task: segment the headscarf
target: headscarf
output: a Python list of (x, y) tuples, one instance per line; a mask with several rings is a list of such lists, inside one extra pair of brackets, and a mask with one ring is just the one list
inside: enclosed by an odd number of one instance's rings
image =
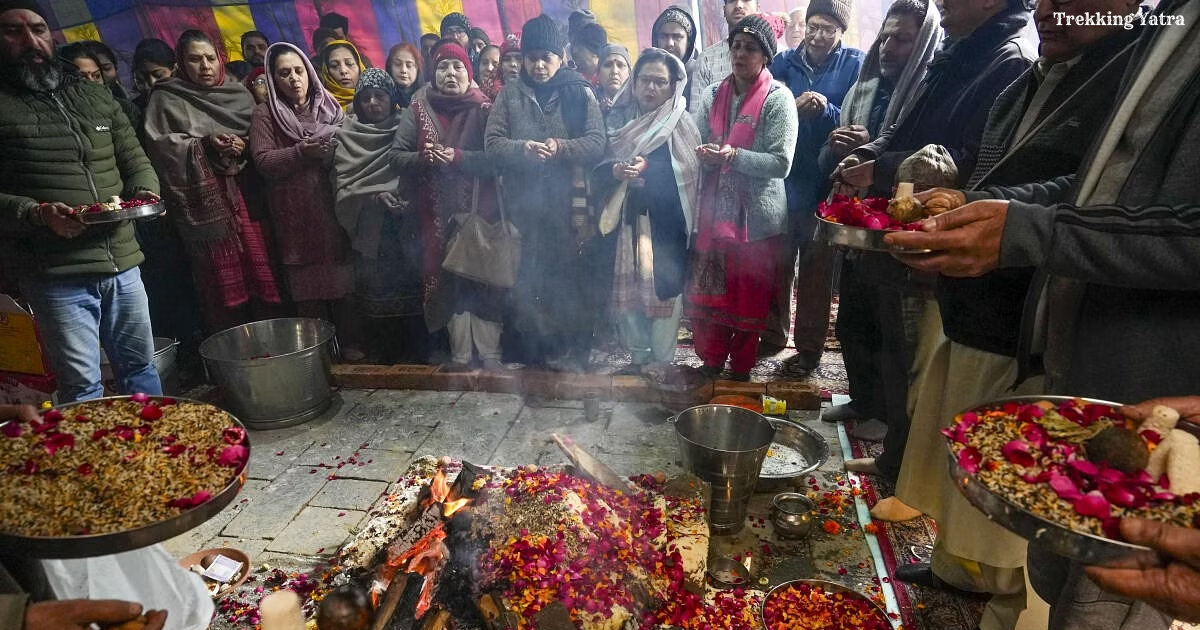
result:
[(412, 84), (406, 87), (393, 83), (395, 92), (393, 99), (398, 109), (407, 108), (410, 104), (413, 96), (424, 84), (425, 65), (420, 50), (412, 44), (405, 42), (394, 46), (389, 50), (386, 62), (386, 69), (390, 78), (391, 71), (390, 66), (392, 58), (396, 53), (402, 50), (408, 52), (414, 59), (416, 66), (416, 76)]
[[(620, 127), (609, 132), (608, 157), (618, 161), (627, 161), (639, 155), (646, 156), (668, 142), (680, 200), (689, 234), (692, 228), (699, 191), (701, 167), (694, 150), (702, 142), (697, 128), (686, 110), (686, 70), (682, 61), (666, 51), (658, 48), (648, 48), (641, 53), (642, 59), (652, 53), (660, 53), (673, 68), (677, 77), (674, 96), (653, 112), (642, 113)], [(619, 214), (610, 217), (610, 212), (619, 213), (628, 192), (628, 182), (622, 181), (604, 208), (600, 221), (602, 232), (607, 233), (619, 223)], [(637, 113), (638, 104), (631, 89), (624, 89), (617, 97), (613, 109)], [(630, 79), (629, 85), (636, 80), (636, 72)]]
[(322, 84), (344, 109), (348, 109), (353, 101), (355, 88), (343, 88), (328, 69), (328, 62), (331, 52), (338, 48), (347, 48), (352, 52), (359, 69), (360, 75), (366, 68), (361, 55), (355, 46), (347, 40), (332, 40), (321, 50), (320, 57), (321, 66), (320, 75)]
[(268, 80), (268, 103), (272, 119), (279, 130), (292, 141), (297, 142), (310, 137), (330, 137), (337, 131), (345, 118), (345, 113), (337, 101), (324, 87), (307, 56), (298, 47), (286, 42), (278, 42), (269, 46), (266, 57), (269, 63), (273, 58), (272, 51), (279, 47), (298, 56), (304, 65), (309, 79), (309, 97), (307, 107), (312, 119), (311, 121), (300, 121), (290, 106), (284, 103), (276, 91), (274, 80)]
[[(163, 193), (176, 222), (187, 229), (180, 229), (180, 235), (189, 246), (210, 245), (238, 235), (235, 213), (243, 202), (235, 181), (214, 169), (203, 144), (203, 138), (215, 133), (231, 133), (244, 137), (249, 135), (254, 99), (238, 82), (228, 79), (213, 87), (201, 87), (186, 78), (186, 71), (158, 83), (151, 94), (145, 114), (146, 147), (163, 179)], [(226, 164), (226, 171), (238, 169)]]
[[(879, 130), (885, 130), (899, 120), (905, 108), (914, 97), (925, 76), (928, 64), (940, 48), (943, 32), (940, 23), (940, 14), (934, 1), (930, 0), (909, 58), (901, 74), (896, 81), (888, 107)], [(879, 70), (879, 49), (880, 41), (878, 36), (865, 57), (858, 79), (851, 87), (844, 99), (839, 122), (843, 126), (855, 124), (867, 126), (881, 78)]]
[[(348, 118), (336, 135), (338, 143), (334, 158), (335, 214), (339, 223), (346, 231), (355, 249), (369, 259), (377, 257), (385, 210), (372, 202), (375, 195), (382, 192), (395, 192), (397, 188), (397, 175), (393, 170), (388, 156), (399, 122), (400, 115), (394, 106), (388, 117), (376, 124), (363, 123), (361, 118)], [(356, 99), (368, 88), (382, 89), (394, 95), (394, 83), (389, 74), (381, 69), (369, 68), (363, 72), (356, 87)]]

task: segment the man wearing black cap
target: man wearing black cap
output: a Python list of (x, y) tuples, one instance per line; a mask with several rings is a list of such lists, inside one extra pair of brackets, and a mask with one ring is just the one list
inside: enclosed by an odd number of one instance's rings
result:
[(446, 15), (442, 20), (440, 26), (440, 34), (443, 39), (452, 39), (465, 49), (467, 49), (469, 44), (469, 35), (471, 28), (470, 22), (464, 14), (457, 12), (453, 12)]
[(607, 33), (603, 27), (595, 23), (589, 23), (579, 28), (574, 37), (570, 39), (570, 47), (571, 59), (576, 70), (595, 86), (600, 62), (600, 54), (608, 44)]
[[(689, 72), (689, 77), (694, 77), (690, 90), (689, 107), (692, 112), (700, 100), (700, 95), (704, 88), (727, 77), (732, 71), (728, 42), (723, 40), (701, 52), (695, 64), (695, 73)], [(742, 18), (759, 12), (758, 0), (724, 0), (723, 13), (728, 26), (731, 30)]]
[(851, 0), (811, 0), (806, 13), (805, 39), (800, 47), (777, 54), (770, 68), (772, 76), (792, 89), (800, 122), (798, 138), (791, 172), (786, 181), (790, 222), (790, 241), (785, 246), (768, 330), (764, 332), (760, 354), (786, 347), (793, 323), (792, 294), (796, 293), (794, 343), (797, 353), (792, 360), (800, 369), (811, 370), (817, 366), (824, 347), (830, 312), (833, 250), (823, 243), (813, 241), (816, 205), (829, 191), (828, 171), (822, 172), (817, 162), (818, 154), (829, 135), (838, 125), (842, 101), (857, 77), (865, 54), (860, 50), (843, 46), (841, 40), (851, 17)]
[(79, 219), (76, 209), (117, 196), (157, 201), (159, 182), (125, 114), (104, 85), (83, 82), (55, 57), (50, 28), (37, 4), (31, 0), (0, 1), (0, 140), (5, 148), (0, 157), (0, 235), (5, 267), (16, 272), (24, 298), (34, 307), (47, 357), (57, 377), (59, 403), (101, 397), (99, 347), (103, 345), (115, 368), (121, 392), (161, 394), (160, 380), (152, 361), (154, 350), (147, 299), (137, 266), (144, 260), (130, 221), (86, 224)]
[(697, 55), (695, 51), (696, 37), (696, 23), (690, 14), (684, 9), (678, 6), (670, 6), (655, 19), (652, 29), (652, 46), (665, 50), (679, 59), (684, 63), (687, 74), (687, 83), (684, 91), (685, 99), (690, 99), (691, 95)]

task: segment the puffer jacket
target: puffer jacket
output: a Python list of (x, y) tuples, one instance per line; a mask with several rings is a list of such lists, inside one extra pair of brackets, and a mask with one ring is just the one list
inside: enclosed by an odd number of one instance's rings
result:
[(6, 268), (23, 277), (58, 277), (81, 274), (110, 274), (124, 271), (144, 261), (130, 222), (91, 225), (77, 238), (65, 239), (31, 222), (32, 211), (42, 202), (61, 202), (73, 206), (88, 205), (118, 195), (127, 198), (142, 189), (158, 193), (160, 183), (129, 121), (107, 87), (78, 80), (74, 75), (65, 71), (62, 85), (53, 92), (33, 92), (10, 81), (0, 84), (0, 176), (0, 245)]

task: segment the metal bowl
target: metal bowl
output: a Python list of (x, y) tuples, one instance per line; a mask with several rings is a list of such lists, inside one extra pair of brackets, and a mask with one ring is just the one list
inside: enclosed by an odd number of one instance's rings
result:
[(756, 488), (757, 492), (772, 492), (789, 486), (791, 482), (808, 474), (817, 469), (827, 461), (830, 455), (829, 446), (823, 437), (813, 429), (781, 418), (767, 418), (775, 430), (775, 436), (760, 471)]
[(812, 530), (816, 508), (816, 504), (804, 494), (792, 492), (785, 492), (776, 495), (772, 501), (772, 521), (777, 535), (784, 538), (805, 538), (809, 536)]
[[(1152, 566), (1161, 564), (1158, 554), (1150, 548), (1079, 531), (1030, 512), (1025, 508), (992, 491), (958, 464), (956, 456), (948, 443), (949, 471), (959, 489), (971, 504), (980, 510), (991, 520), (1042, 548), (1084, 564), (1112, 567), (1129, 567)], [(1091, 403), (1121, 407), (1120, 403), (1094, 399), (1065, 396), (1021, 396), (1001, 399), (963, 411), (964, 412), (995, 409), (1010, 401), (1023, 404), (1047, 401), (1058, 403), (1076, 399)]]
[(707, 567), (707, 573), (709, 580), (715, 587), (724, 589), (743, 588), (750, 587), (753, 580), (752, 576), (746, 567), (731, 557), (722, 556), (709, 559)]
[(914, 254), (929, 253), (933, 251), (929, 249), (914, 249), (891, 246), (883, 241), (884, 236), (896, 230), (878, 230), (846, 225), (828, 220), (817, 215), (817, 238), (822, 239), (833, 245), (841, 246), (858, 250)]
[(781, 583), (770, 590), (763, 599), (759, 612), (760, 621), (764, 628), (768, 627), (765, 617), (765, 611), (769, 602), (783, 590), (790, 588), (794, 585), (807, 584), (814, 587), (818, 587), (829, 593), (840, 593), (844, 595), (861, 601), (867, 604), (876, 611), (880, 619), (888, 628), (892, 626), (886, 611), (870, 598), (862, 593), (848, 586), (834, 582), (816, 579), (798, 579)]
[(165, 204), (160, 202), (109, 211), (93, 212), (80, 211), (77, 215), (81, 222), (87, 224), (97, 224), (118, 222), (126, 220), (139, 219), (160, 216), (166, 212)]
[[(216, 515), (234, 499), (244, 484), (249, 457), (234, 474), (226, 486), (206, 502), (162, 521), (123, 531), (99, 534), (59, 537), (24, 536), (0, 532), (0, 555), (44, 559), (81, 558), (113, 554), (144, 547), (166, 540), (193, 529)], [(83, 403), (110, 400), (126, 400), (129, 396), (115, 396), (61, 405), (52, 408), (64, 411)], [(179, 402), (206, 404), (201, 401), (177, 397), (169, 397)], [(245, 428), (237, 418), (228, 414), (236, 427)], [(251, 446), (248, 434), (243, 446), (249, 450)], [(151, 397), (152, 400), (168, 397)]]

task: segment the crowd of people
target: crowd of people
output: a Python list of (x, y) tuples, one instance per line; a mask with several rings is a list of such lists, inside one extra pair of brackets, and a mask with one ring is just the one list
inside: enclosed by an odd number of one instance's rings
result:
[[(587, 371), (596, 341), (611, 332), (632, 357), (622, 374), (648, 374), (673, 360), (681, 321), (686, 315), (705, 376), (747, 381), (758, 357), (794, 343), (799, 367), (812, 370), (821, 356), (835, 278), (840, 298), (838, 325), (853, 401), (825, 412), (824, 418), (882, 427), (883, 453), (846, 467), (896, 480), (897, 494), (872, 512), (889, 521), (928, 513), (940, 527), (932, 563), (904, 568), (898, 579), (989, 594), (981, 629), (1013, 630), (1028, 602), (1027, 581), (1052, 605), (1051, 628), (1166, 628), (1172, 615), (1200, 619), (1196, 533), (1129, 522), (1124, 532), (1176, 559), (1164, 569), (1098, 570), (1046, 557), (969, 506), (938, 462), (939, 431), (957, 411), (1015, 390), (1136, 401), (1194, 393), (1200, 345), (1188, 318), (1200, 302), (1196, 160), (1188, 151), (1199, 133), (1200, 5), (1194, 0), (1164, 0), (1154, 11), (1181, 19), (1171, 28), (1064, 20), (1059, 15), (1146, 15), (1136, 0), (943, 0), (894, 0), (868, 51), (841, 43), (855, 15), (851, 0), (813, 0), (787, 17), (761, 14), (756, 0), (724, 0), (728, 37), (702, 48), (688, 8), (669, 6), (653, 23), (653, 46), (634, 55), (582, 9), (563, 25), (541, 14), (497, 44), (459, 12), (445, 16), (439, 33), (394, 45), (378, 68), (356, 47), (347, 17), (327, 13), (308, 43), (273, 42), (255, 30), (241, 36), (243, 62), (227, 62), (211, 35), (188, 29), (174, 43), (144, 39), (133, 54), (134, 97), (118, 81), (117, 55), (100, 41), (56, 46), (34, 0), (0, 0), (0, 229), (5, 277), (35, 311), (61, 403), (100, 396), (98, 346), (107, 350), (121, 391), (162, 392), (151, 362), (154, 333), (190, 341), (243, 322), (293, 314), (334, 322), (349, 360), (441, 363), (444, 370), (501, 370), (514, 363), (569, 372)], [(954, 161), (956, 189), (938, 189), (966, 205), (886, 241), (931, 254), (836, 253), (814, 238), (816, 205), (830, 194), (891, 196), (902, 162), (930, 144)], [(164, 202), (167, 214), (158, 220), (88, 225), (78, 220), (77, 208), (114, 196)]]

